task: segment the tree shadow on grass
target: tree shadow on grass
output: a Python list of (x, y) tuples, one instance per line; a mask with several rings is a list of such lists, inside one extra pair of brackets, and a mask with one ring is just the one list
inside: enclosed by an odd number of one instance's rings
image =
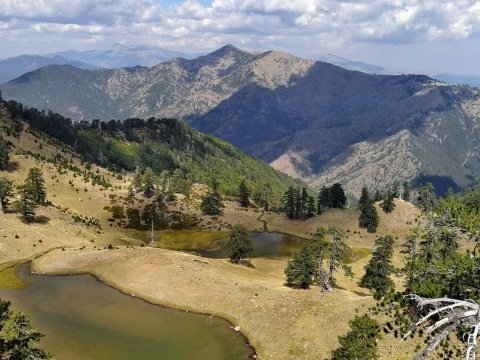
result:
[(363, 297), (367, 297), (372, 296), (372, 293), (368, 293), (354, 290), (352, 290), (342, 287), (339, 286), (335, 286), (336, 289), (344, 290), (349, 291), (359, 296)]
[(50, 218), (46, 216), (40, 215), (39, 216), (35, 216), (34, 221), (34, 223), (41, 224), (47, 224), (50, 220)]
[(19, 168), (20, 167), (19, 162), (15, 161), (11, 161), (5, 166), (4, 171), (9, 172), (9, 173), (17, 171)]
[(46, 216), (41, 215), (37, 215), (30, 221), (28, 221), (23, 218), (21, 218), (22, 222), (28, 225), (29, 224), (47, 224), (50, 220), (50, 218)]
[(250, 268), (255, 268), (255, 267), (251, 261), (250, 259), (245, 259), (241, 260), (239, 264)]

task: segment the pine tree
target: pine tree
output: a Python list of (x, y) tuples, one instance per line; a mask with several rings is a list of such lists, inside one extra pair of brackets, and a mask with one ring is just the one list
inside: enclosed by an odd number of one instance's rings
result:
[(20, 198), (17, 203), (17, 207), (22, 217), (25, 222), (29, 223), (33, 221), (35, 217), (36, 202), (33, 196), (33, 191), (23, 184), (19, 189)]
[(356, 316), (350, 323), (351, 330), (344, 336), (339, 336), (340, 347), (332, 352), (332, 360), (374, 360), (378, 359), (377, 348), (377, 341), (380, 337), (379, 327), (377, 322), (366, 315), (362, 316)]
[(30, 192), (30, 198), (34, 201), (35, 205), (45, 204), (46, 199), (46, 195), (45, 182), (43, 178), (43, 172), (38, 168), (34, 167), (29, 170), (29, 173), (25, 181), (24, 187), (26, 191)]
[(391, 260), (393, 253), (394, 238), (389, 235), (376, 239), (375, 244), (375, 249), (371, 258), (365, 269), (365, 273), (361, 280), (361, 286), (374, 290), (379, 294), (385, 294), (385, 292), (393, 286), (393, 282), (389, 277), (394, 269), (393, 265), (391, 264)]
[(411, 186), (409, 182), (408, 181), (404, 181), (406, 182), (403, 182), (403, 200), (408, 201), (406, 202), (410, 201), (411, 193)]
[(153, 196), (155, 192), (155, 183), (154, 174), (151, 168), (147, 167), (145, 170), (142, 178), (144, 195), (149, 198)]
[(394, 198), (399, 198), (400, 193), (399, 195), (400, 190), (398, 181), (395, 181), (391, 189), (391, 193)]
[(10, 303), (5, 301), (0, 300), (0, 354), (2, 359), (35, 359), (40, 360), (52, 358), (51, 356), (42, 350), (36, 347), (36, 345), (44, 335), (32, 328), (29, 318), (23, 314), (18, 312), (14, 312), (10, 310)]
[(294, 187), (290, 186), (284, 196), (285, 208), (285, 212), (287, 216), (290, 220), (295, 218), (296, 208), (296, 191)]
[(347, 200), (344, 189), (341, 184), (336, 183), (329, 187), (322, 187), (319, 193), (318, 198), (317, 210), (320, 215), (324, 209), (333, 208), (337, 208), (342, 209), (346, 206)]
[(315, 200), (313, 196), (308, 196), (307, 207), (307, 217), (310, 218), (314, 216), (315, 214), (316, 208), (315, 204)]
[(5, 170), (9, 162), (10, 158), (10, 147), (8, 143), (0, 137), (0, 170)]
[(139, 191), (141, 189), (142, 185), (142, 175), (141, 175), (138, 167), (137, 167), (134, 175), (132, 180), (132, 184), (131, 184), (134, 191), (135, 192)]
[(313, 197), (309, 195), (307, 189), (305, 188), (300, 189), (290, 186), (286, 193), (284, 195), (284, 209), (286, 214), (289, 219), (305, 219), (313, 216), (315, 212), (315, 201)]
[(345, 208), (347, 202), (347, 198), (346, 197), (345, 192), (341, 184), (337, 183), (334, 183), (331, 188), (331, 192), (332, 202), (331, 207), (341, 209)]
[(379, 218), (377, 210), (373, 201), (368, 199), (365, 203), (361, 208), (361, 212), (359, 218), (359, 226), (362, 228), (366, 228), (369, 233), (375, 233), (379, 223)]
[(148, 209), (150, 213), (149, 215), (150, 219), (151, 237), (151, 247), (155, 247), (155, 239), (156, 241), (155, 232), (155, 220), (157, 220), (159, 216), (160, 211), (165, 209), (165, 196), (162, 190), (157, 187), (155, 190), (155, 195), (152, 200)]
[(306, 219), (308, 216), (308, 206), (309, 196), (306, 188), (302, 188), (300, 202), (299, 217), (297, 218), (302, 219)]
[(9, 180), (3, 177), (1, 178), (0, 179), (0, 203), (2, 210), (4, 214), (8, 212), (8, 208), (10, 199), (14, 196), (13, 185), (12, 181)]
[(313, 281), (315, 273), (315, 266), (312, 257), (308, 248), (305, 246), (298, 251), (294, 254), (293, 259), (289, 261), (287, 266), (285, 270), (286, 278), (286, 282), (288, 286), (298, 287), (305, 289), (309, 288)]
[(303, 197), (302, 192), (300, 189), (296, 189), (295, 192), (295, 214), (294, 218), (297, 219), (301, 219), (303, 215)]
[(176, 200), (176, 195), (173, 189), (172, 182), (171, 178), (168, 172), (162, 176), (162, 182), (161, 191), (163, 196), (164, 194), (164, 199), (167, 203), (171, 204), (175, 202)]
[(184, 194), (184, 195), (188, 196), (190, 191), (190, 187), (191, 187), (190, 181), (187, 175), (182, 169), (178, 168), (173, 171), (171, 178), (171, 184), (172, 190), (176, 193)]
[(218, 186), (216, 180), (214, 180), (212, 189), (202, 201), (201, 207), (203, 214), (208, 215), (218, 215), (222, 214), (224, 206), (221, 196), (217, 188)]
[(242, 207), (248, 207), (250, 202), (249, 198), (250, 196), (250, 192), (248, 188), (245, 183), (245, 180), (242, 180), (239, 186), (239, 202)]
[(363, 211), (364, 208), (367, 204), (371, 202), (370, 195), (367, 187), (365, 186), (363, 186), (361, 191), (361, 195), (358, 203), (358, 207), (360, 211)]
[(351, 250), (346, 243), (344, 239), (344, 234), (338, 229), (331, 227), (328, 232), (332, 237), (332, 242), (330, 250), (329, 265), (328, 273), (326, 271), (326, 276), (322, 281), (322, 292), (324, 293), (332, 291), (336, 283), (334, 276), (334, 274), (340, 266), (346, 276), (353, 277), (353, 273), (350, 266), (345, 263), (345, 259), (346, 259)]
[(238, 264), (241, 260), (245, 258), (253, 255), (254, 248), (253, 243), (249, 236), (247, 229), (241, 225), (236, 225), (229, 231), (229, 238), (227, 242), (225, 247), (228, 253), (231, 262)]
[(418, 190), (418, 196), (417, 200), (419, 205), (422, 210), (426, 212), (431, 211), (435, 208), (437, 202), (437, 198), (435, 193), (435, 189), (432, 183), (428, 183), (419, 187)]
[(327, 232), (324, 228), (319, 228), (307, 244), (309, 250), (311, 255), (314, 266), (314, 279), (317, 284), (323, 289), (322, 285), (327, 278), (327, 273), (324, 267), (324, 259), (326, 255), (326, 251), (328, 248), (328, 243), (325, 239)]
[(378, 202), (382, 200), (383, 198), (383, 194), (380, 192), (382, 191), (376, 190), (374, 197), (374, 202)]
[[(263, 184), (259, 184), (253, 193), (252, 198), (256, 204), (264, 208), (265, 211), (268, 211), (270, 207), (272, 198), (273, 196), (273, 192), (272, 187), (270, 183), (261, 183)], [(287, 192), (284, 195), (284, 199), (285, 199)]]
[[(346, 276), (351, 277), (353, 276), (351, 268), (344, 262), (351, 250), (345, 242), (343, 233), (339, 230), (335, 228), (331, 228), (327, 231), (321, 228), (319, 228), (315, 234), (305, 247), (306, 251), (310, 256), (310, 260), (313, 265), (313, 277), (316, 283), (320, 286), (322, 294), (332, 291), (335, 284), (335, 280), (334, 275), (338, 268), (342, 269)], [(324, 266), (324, 259), (326, 256), (328, 247), (328, 243), (325, 239), (326, 234), (330, 234), (332, 238), (332, 242), (330, 247), (329, 262), (327, 270)], [(304, 258), (305, 254), (302, 254), (302, 259)]]
[(320, 190), (318, 195), (317, 208), (317, 213), (320, 214), (326, 209), (330, 208), (332, 203), (331, 199), (331, 195), (330, 188), (328, 188), (324, 186)]
[(388, 191), (385, 195), (385, 197), (382, 204), (382, 209), (383, 209), (385, 213), (391, 213), (395, 208), (394, 198), (394, 194), (392, 191)]

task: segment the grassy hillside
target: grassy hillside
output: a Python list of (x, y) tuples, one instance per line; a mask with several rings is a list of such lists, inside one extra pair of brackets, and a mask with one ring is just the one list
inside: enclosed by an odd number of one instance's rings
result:
[[(400, 264), (403, 256), (400, 252), (403, 237), (418, 215), (416, 207), (398, 200), (396, 209), (390, 214), (380, 213), (381, 220), (378, 234), (370, 234), (358, 227), (358, 212), (353, 208), (345, 210), (329, 210), (304, 222), (286, 220), (285, 215), (240, 208), (237, 202), (227, 201), (224, 215), (218, 217), (202, 216), (196, 204), (202, 192), (194, 190), (189, 200), (179, 195), (177, 206), (169, 205), (169, 211), (177, 210), (197, 216), (199, 222), (194, 229), (156, 231), (158, 248), (149, 248), (149, 232), (124, 227), (125, 219), (113, 219), (112, 208), (129, 207), (132, 202), (127, 190), (131, 174), (119, 178), (118, 170), (131, 167), (129, 160), (140, 154), (143, 144), (151, 144), (154, 153), (160, 153), (160, 144), (175, 152), (157, 162), (162, 166), (172, 160), (174, 164), (181, 164), (189, 159), (198, 159), (198, 171), (206, 171), (203, 166), (218, 153), (227, 161), (232, 161), (238, 150), (194, 131), (178, 131), (186, 125), (165, 119), (153, 127), (154, 122), (127, 130), (104, 125), (100, 136), (98, 128), (74, 128), (58, 119), (53, 126), (47, 120), (55, 115), (39, 117), (43, 122), (13, 120), (4, 107), (0, 109), (0, 135), (12, 143), (12, 156), (8, 168), (0, 173), (20, 186), (31, 167), (38, 167), (43, 171), (47, 190), (47, 198), (54, 206), (39, 206), (37, 214), (43, 221), (24, 224), (17, 213), (9, 213), (0, 217), (0, 270), (17, 262), (49, 252), (35, 261), (35, 268), (41, 272), (64, 273), (90, 272), (127, 293), (164, 305), (226, 317), (241, 328), (258, 351), (259, 358), (290, 359), (294, 358), (311, 359), (327, 358), (338, 345), (337, 336), (348, 332), (348, 322), (358, 310), (364, 312), (375, 303), (369, 292), (358, 285), (376, 236), (389, 233), (397, 237), (394, 264)], [(254, 258), (251, 267), (232, 265), (225, 259), (208, 259), (164, 249), (189, 250), (211, 246), (234, 224), (244, 224), (251, 231), (261, 231), (266, 225), (269, 230), (289, 233), (308, 238), (317, 227), (334, 225), (346, 231), (348, 244), (353, 248), (351, 264), (355, 274), (354, 279), (338, 276), (338, 287), (330, 296), (319, 297), (318, 287), (306, 291), (284, 287), (285, 276), (284, 271), (288, 258)], [(412, 342), (400, 344), (394, 337), (387, 334), (379, 345), (382, 359), (408, 359), (413, 351)], [(87, 161), (97, 161), (96, 151), (102, 151), (112, 171)], [(71, 146), (67, 146), (39, 130), (47, 127), (52, 137), (69, 139)], [(12, 286), (23, 286), (7, 271), (5, 281)], [(98, 221), (99, 226), (77, 221), (87, 216)], [(147, 199), (140, 193), (133, 196), (136, 203), (148, 203)], [(202, 152), (212, 147), (213, 154), (202, 157)], [(250, 171), (244, 166), (236, 174)], [(110, 159), (116, 153), (120, 158)]]
[(157, 175), (164, 171), (172, 172), (180, 168), (192, 183), (211, 184), (214, 179), (218, 181), (220, 189), (226, 195), (235, 196), (241, 179), (245, 179), (252, 192), (269, 192), (272, 204), (279, 205), (283, 194), (290, 185), (299, 186), (299, 182), (275, 170), (268, 165), (249, 156), (223, 141), (192, 129), (184, 122), (172, 119), (161, 119), (151, 118), (147, 120), (132, 118), (122, 122), (113, 120), (107, 123), (96, 120), (90, 124), (85, 122), (73, 124), (70, 120), (58, 114), (41, 112), (32, 108), (26, 108), (17, 102), (9, 101), (2, 104), (10, 118), (18, 123), (24, 121), (32, 131), (52, 137), (72, 150), (82, 155), (84, 161), (88, 163), (96, 163), (118, 173), (135, 171), (137, 167), (141, 170), (150, 167)]

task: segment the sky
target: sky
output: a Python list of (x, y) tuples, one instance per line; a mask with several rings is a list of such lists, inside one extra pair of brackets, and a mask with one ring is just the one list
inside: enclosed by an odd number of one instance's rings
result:
[(246, 50), (283, 50), (302, 57), (314, 59), (321, 54), (328, 53), (385, 67), (390, 71), (404, 72), (480, 74), (480, 0), (355, 0), (178, 0), (0, 0), (0, 59), (21, 54), (39, 54), (70, 49), (100, 49), (116, 43), (152, 45), (189, 53), (206, 53), (229, 43)]

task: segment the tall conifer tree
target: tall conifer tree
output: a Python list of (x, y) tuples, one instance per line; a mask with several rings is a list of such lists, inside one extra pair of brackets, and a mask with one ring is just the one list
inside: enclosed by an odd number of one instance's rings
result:
[(43, 178), (43, 172), (38, 168), (34, 167), (29, 170), (29, 173), (25, 181), (24, 187), (26, 191), (30, 192), (30, 198), (34, 201), (36, 205), (44, 204), (46, 200), (46, 195), (45, 182)]
[(25, 222), (29, 223), (33, 221), (35, 217), (36, 202), (34, 198), (33, 199), (33, 194), (31, 190), (26, 185), (22, 185), (19, 189), (20, 198), (17, 203), (17, 207), (22, 217)]
[(392, 273), (394, 269), (393, 265), (391, 264), (391, 260), (393, 253), (394, 238), (389, 235), (376, 239), (375, 244), (375, 249), (372, 257), (365, 268), (365, 273), (361, 280), (361, 286), (374, 290), (379, 294), (384, 294), (387, 290), (393, 286), (393, 282), (389, 277)]
[(4, 214), (7, 213), (10, 199), (12, 198), (14, 194), (13, 189), (13, 182), (3, 177), (1, 178), (0, 179), (0, 203), (2, 210)]
[(245, 180), (242, 180), (239, 186), (239, 201), (241, 206), (244, 207), (248, 207), (250, 202), (250, 192), (245, 182)]
[(7, 142), (0, 137), (0, 170), (5, 170), (9, 162), (10, 158), (10, 148)]
[(403, 200), (408, 201), (406, 202), (410, 201), (411, 195), (411, 186), (409, 182), (408, 181), (404, 181), (406, 182), (403, 182)]
[(218, 215), (222, 214), (225, 206), (222, 201), (221, 196), (218, 190), (218, 183), (214, 178), (212, 186), (212, 189), (203, 200), (201, 206), (202, 212), (206, 215)]
[(142, 178), (144, 195), (149, 198), (153, 196), (155, 192), (155, 183), (153, 170), (149, 167), (148, 166), (145, 170)]

